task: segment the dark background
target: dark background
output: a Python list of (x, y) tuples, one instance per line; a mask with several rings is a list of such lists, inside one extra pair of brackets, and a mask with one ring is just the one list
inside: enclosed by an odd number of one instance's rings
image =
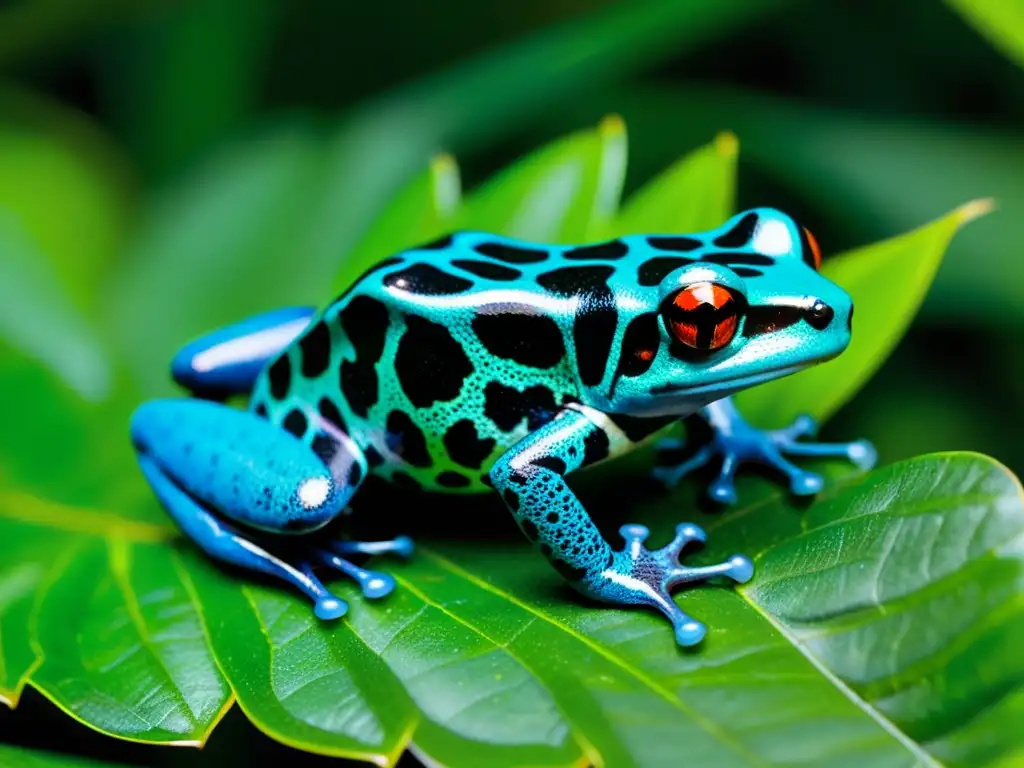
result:
[[(995, 196), (1000, 210), (958, 234), (918, 319), (882, 370), (826, 427), (824, 436), (870, 436), (884, 461), (940, 450), (963, 449), (987, 452), (1017, 471), (1024, 469), (1024, 452), (1017, 432), (1024, 375), (1024, 129), (1024, 71), (940, 0), (693, 1), (690, 21), (635, 31), (656, 4), (602, 0), (400, 1), (274, 0), (0, 2), (0, 127), (30, 99), (32, 114), (52, 109), (87, 132), (124, 188), (130, 216), (143, 216), (151, 200), (269, 125), (290, 121), (327, 134), (349, 125), (368, 136), (364, 151), (382, 156), (450, 150), (458, 157), (467, 188), (538, 144), (620, 112), (630, 131), (629, 191), (679, 156), (729, 128), (741, 139), (738, 207), (769, 205), (786, 209), (813, 229), (827, 254), (907, 231), (977, 196)], [(30, 689), (16, 713), (0, 709), (0, 740), (143, 765), (281, 763), (302, 757), (259, 735), (235, 709), (218, 728), (202, 753), (133, 745), (101, 737), (62, 714)], [(571, 55), (545, 59), (550, 40), (565, 38)], [(411, 163), (392, 178), (395, 186), (421, 167)], [(0, 177), (11, 166), (0, 141)]]

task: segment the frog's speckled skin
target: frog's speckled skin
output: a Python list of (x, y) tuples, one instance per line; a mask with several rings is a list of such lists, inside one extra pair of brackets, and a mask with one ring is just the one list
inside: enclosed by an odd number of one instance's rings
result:
[(368, 597), (384, 596), (394, 584), (387, 576), (361, 570), (340, 557), (351, 552), (409, 551), (410, 542), (336, 544), (332, 552), (310, 549), (310, 561), (292, 565), (262, 549), (220, 517), (266, 531), (300, 533), (319, 529), (343, 510), (368, 472), (400, 485), (454, 493), (498, 491), (528, 537), (567, 580), (591, 597), (618, 603), (654, 605), (671, 618), (680, 644), (698, 643), (705, 628), (681, 612), (669, 595), (674, 584), (720, 575), (746, 582), (754, 568), (742, 555), (710, 568), (683, 568), (676, 559), (686, 541), (704, 539), (696, 525), (681, 525), (674, 541), (659, 551), (647, 551), (642, 526), (623, 526), (626, 549), (613, 551), (566, 484), (564, 475), (629, 450), (669, 423), (700, 410), (714, 428), (715, 440), (682, 466), (656, 470), (667, 484), (719, 453), (724, 463), (710, 494), (723, 502), (733, 501), (732, 474), (743, 459), (773, 464), (788, 474), (793, 492), (814, 493), (822, 481), (790, 464), (781, 454), (846, 456), (865, 467), (874, 460), (868, 444), (815, 445), (796, 441), (813, 428), (805, 418), (788, 429), (765, 434), (746, 425), (727, 399), (731, 393), (835, 356), (849, 344), (852, 310), (849, 296), (815, 270), (819, 254), (808, 233), (779, 211), (758, 208), (738, 215), (716, 230), (696, 235), (640, 235), (579, 247), (538, 245), (478, 232), (462, 232), (383, 261), (319, 314), (303, 309), (280, 310), (216, 332), (184, 348), (171, 366), (176, 379), (203, 398), (252, 391), (249, 413), (197, 398), (144, 403), (133, 416), (132, 433), (143, 471), (168, 510), (190, 536), (214, 557), (285, 577), (312, 597), (322, 618), (341, 616), (347, 607), (316, 580), (311, 566), (327, 563), (358, 579)]

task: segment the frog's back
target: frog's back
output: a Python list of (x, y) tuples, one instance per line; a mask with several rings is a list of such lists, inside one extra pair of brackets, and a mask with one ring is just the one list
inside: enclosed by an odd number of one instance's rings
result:
[[(479, 232), (462, 232), (383, 261), (364, 274), (351, 289), (325, 308), (290, 348), (266, 368), (254, 390), (250, 408), (311, 441), (318, 416), (339, 425), (366, 453), (371, 471), (400, 484), (459, 491), (480, 491), (488, 489), (487, 470), (506, 449), (552, 418), (564, 404), (579, 401), (580, 377), (600, 378), (606, 368), (616, 327), (615, 300), (608, 282), (630, 248), (622, 241), (577, 248), (528, 243)], [(579, 313), (580, 302), (590, 302), (598, 312)]]

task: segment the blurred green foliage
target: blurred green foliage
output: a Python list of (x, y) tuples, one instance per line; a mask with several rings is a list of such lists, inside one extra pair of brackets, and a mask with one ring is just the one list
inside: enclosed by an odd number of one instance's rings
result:
[[(327, 287), (411, 235), (460, 221), (451, 200), (527, 149), (618, 112), (630, 130), (629, 164), (587, 180), (598, 204), (610, 188), (634, 191), (668, 163), (722, 131), (733, 131), (741, 144), (739, 188), (716, 187), (739, 207), (764, 204), (789, 209), (813, 230), (829, 255), (915, 228), (974, 198), (993, 196), (998, 210), (956, 237), (912, 328), (865, 390), (836, 413), (825, 434), (869, 434), (885, 462), (934, 450), (972, 449), (990, 453), (1020, 473), (1024, 451), (1016, 432), (1024, 390), (1024, 279), (1019, 244), (1024, 238), (1024, 12), (1007, 0), (622, 0), (528, 0), (500, 5), (463, 0), (336, 3), (329, 0), (9, 0), (0, 4), (0, 367), (4, 377), (3, 473), (50, 483), (79, 501), (101, 495), (95, 469), (48, 461), (52, 444), (68, 455), (89, 450), (110, 467), (122, 466), (128, 450), (101, 421), (122, 418), (139, 393), (169, 391), (165, 361), (182, 336), (283, 302), (322, 301)], [(23, 358), (38, 359), (100, 408), (83, 412), (76, 395), (24, 371)], [(565, 152), (606, 153), (608, 136), (588, 146), (552, 144), (538, 164), (572, 162)], [(509, 228), (508, 210), (488, 203), (484, 186), (472, 216)], [(16, 407), (27, 396), (60, 402), (45, 419)], [(621, 214), (630, 227), (645, 227), (639, 196)], [(31, 430), (44, 437), (20, 452), (12, 437)], [(668, 186), (694, 169), (680, 165), (658, 181)], [(444, 158), (428, 165), (442, 151), (459, 157), (463, 181)], [(415, 202), (425, 192), (436, 204), (425, 215)], [(112, 363), (101, 350), (111, 345), (125, 363)], [(892, 269), (913, 269), (892, 252)], [(723, 201), (692, 201), (714, 212)], [(769, 400), (770, 388), (747, 397)]]

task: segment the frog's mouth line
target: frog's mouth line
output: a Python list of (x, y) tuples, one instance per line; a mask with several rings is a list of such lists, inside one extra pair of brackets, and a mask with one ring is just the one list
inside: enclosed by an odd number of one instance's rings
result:
[(698, 397), (703, 395), (742, 389), (792, 374), (809, 367), (807, 363), (779, 367), (749, 375), (696, 386), (681, 384), (666, 384), (651, 389), (651, 395), (661, 395), (678, 393)]

